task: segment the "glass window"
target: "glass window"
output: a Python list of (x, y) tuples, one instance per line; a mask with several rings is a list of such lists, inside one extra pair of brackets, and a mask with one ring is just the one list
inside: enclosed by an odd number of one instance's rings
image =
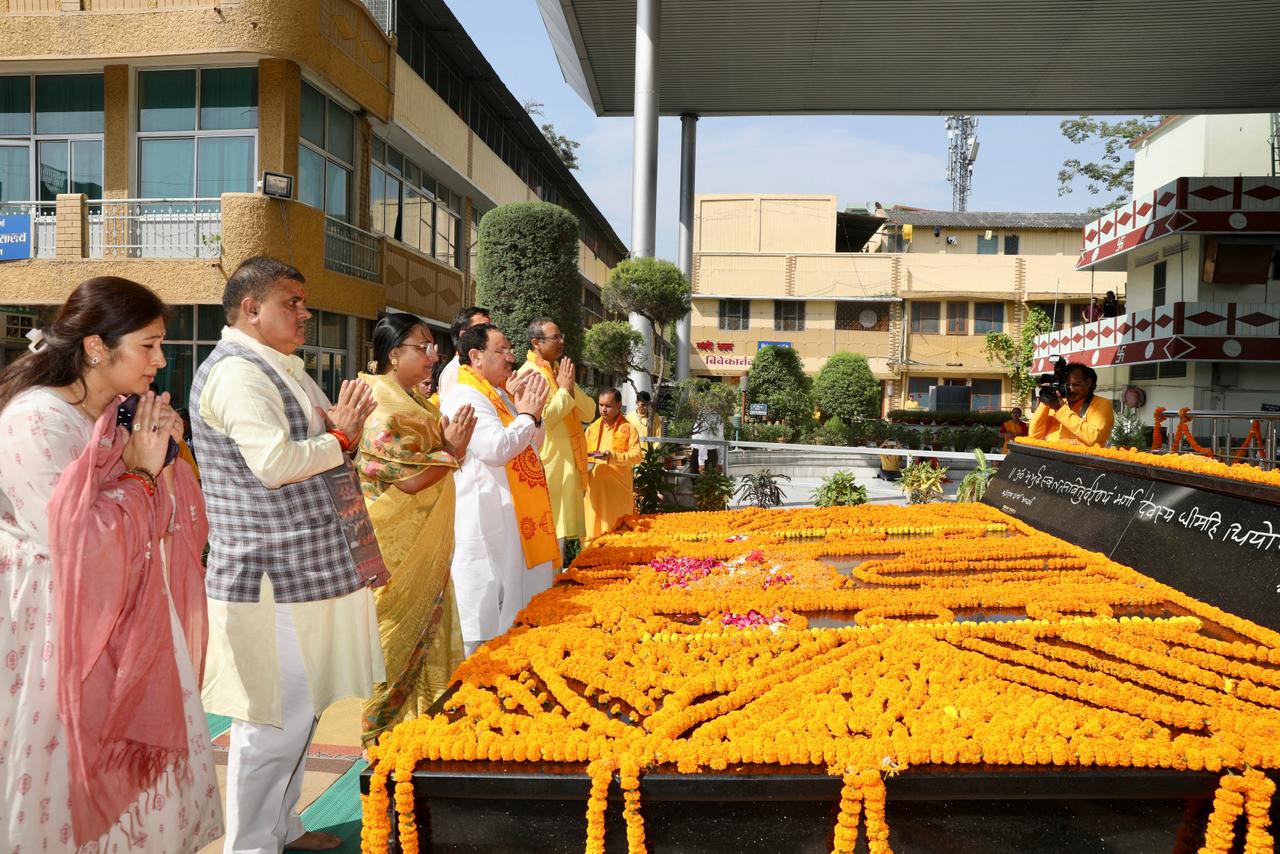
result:
[(971, 383), (971, 409), (975, 411), (997, 411), (1001, 409), (1002, 397), (1002, 381), (998, 379), (973, 379)]
[(910, 377), (908, 381), (908, 397), (917, 403), (921, 406), (927, 406), (930, 387), (937, 384), (937, 379), (930, 377)]
[(1004, 304), (996, 302), (974, 303), (974, 333), (980, 335), (984, 335), (989, 332), (1002, 332), (1004, 325)]
[(196, 117), (196, 71), (192, 69), (151, 71), (139, 72), (139, 130), (144, 132), (157, 131), (194, 130)]
[(193, 305), (174, 305), (170, 307), (169, 316), (166, 328), (166, 338), (178, 341), (185, 341), (194, 340), (195, 318), (194, 320), (195, 310)]
[(354, 118), (351, 113), (329, 101), (328, 118), (327, 151), (348, 164), (354, 163)]
[(169, 391), (171, 396), (170, 404), (176, 408), (185, 408), (188, 403), (188, 396), (193, 376), (193, 345), (187, 344), (163, 343), (162, 348), (167, 362), (166, 366), (157, 372), (154, 385), (162, 391)]
[(776, 331), (804, 331), (805, 315), (805, 303), (797, 301), (774, 300), (774, 327)]
[(1037, 309), (1050, 319), (1052, 325), (1051, 328), (1058, 329), (1064, 328), (1064, 324), (1067, 313), (1065, 303), (1031, 303), (1030, 308)]
[(947, 335), (964, 335), (968, 333), (968, 322), (969, 304), (965, 302), (947, 302)]
[(1152, 307), (1158, 307), (1165, 305), (1166, 299), (1167, 277), (1167, 262), (1162, 261), (1154, 265), (1153, 274)]
[(982, 255), (994, 255), (998, 254), (998, 245), (997, 238), (993, 235), (990, 239), (982, 235), (977, 236), (977, 254)]
[(319, 344), (323, 347), (342, 349), (346, 349), (347, 325), (347, 316), (328, 312), (321, 312), (319, 327)]
[(194, 192), (195, 160), (195, 140), (191, 138), (170, 139), (166, 138), (145, 138), (139, 140), (140, 173), (138, 186), (140, 198), (191, 198)]
[(370, 228), (376, 232), (387, 233), (387, 209), (386, 187), (387, 175), (381, 168), (375, 165), (371, 165), (370, 174)]
[(939, 334), (941, 302), (912, 302), (910, 310), (910, 332), (918, 334)]
[(71, 145), (71, 192), (76, 193), (83, 193), (88, 199), (95, 200), (102, 198), (103, 166), (103, 144), (101, 140), (72, 140)]
[(0, 135), (29, 135), (31, 131), (31, 85), (29, 76), (0, 76)]
[(258, 127), (258, 75), (256, 67), (202, 69), (200, 76), (200, 127), (205, 130), (244, 129)]
[(1004, 238), (1004, 255), (1019, 255), (1019, 235), (1006, 235)]
[(196, 187), (196, 197), (215, 198), (226, 192), (252, 192), (255, 184), (254, 159), (254, 137), (204, 137), (199, 140)]
[(431, 242), (431, 206), (429, 201), (419, 193), (406, 186), (404, 192), (404, 208), (402, 218), (402, 234), (400, 239), (408, 245), (421, 251), (425, 245), (429, 249)]
[(37, 134), (82, 134), (103, 133), (103, 76), (99, 74), (82, 74), (78, 75), (57, 75), (37, 76), (35, 87), (36, 115), (35, 125)]
[(746, 300), (739, 300), (721, 299), (719, 303), (719, 329), (727, 331), (740, 331), (749, 329), (750, 323), (750, 302)]
[(221, 305), (201, 305), (198, 310), (197, 322), (198, 340), (203, 341), (218, 341), (221, 337), (221, 331), (225, 324), (225, 313)]
[(300, 145), (299, 158), (299, 176), (297, 190), (299, 201), (317, 208), (324, 208), (325, 161), (322, 155), (305, 145)]
[(0, 201), (24, 201), (30, 198), (30, 158), (28, 145), (0, 145)]
[(325, 142), (325, 106), (326, 100), (323, 94), (304, 82), (301, 87), (300, 137), (323, 149)]
[(57, 195), (68, 191), (70, 173), (69, 156), (69, 143), (64, 141), (43, 141), (38, 144), (37, 152), (38, 186), (38, 201), (55, 201)]
[(326, 214), (340, 220), (348, 221), (348, 188), (350, 171), (330, 161), (327, 165), (325, 188), (325, 202), (324, 207)]

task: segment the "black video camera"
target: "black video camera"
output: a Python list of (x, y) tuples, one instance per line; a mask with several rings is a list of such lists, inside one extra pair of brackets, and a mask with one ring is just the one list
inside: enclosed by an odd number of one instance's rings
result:
[(1058, 356), (1054, 363), (1054, 369), (1052, 374), (1044, 374), (1037, 377), (1038, 399), (1043, 403), (1051, 405), (1058, 403), (1059, 397), (1065, 399), (1069, 396), (1068, 381), (1068, 364), (1063, 356)]

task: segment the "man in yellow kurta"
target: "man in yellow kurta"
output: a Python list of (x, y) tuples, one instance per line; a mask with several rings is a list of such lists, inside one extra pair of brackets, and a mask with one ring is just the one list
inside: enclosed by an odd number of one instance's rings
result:
[(628, 421), (636, 430), (641, 439), (664, 436), (662, 418), (657, 413), (652, 411), (652, 398), (649, 392), (642, 390), (636, 393), (636, 407), (634, 412), (628, 413), (626, 417)]
[(606, 388), (598, 395), (600, 417), (590, 425), (586, 433), (587, 453), (593, 465), (587, 480), (586, 513), (587, 539), (593, 539), (609, 531), (621, 517), (634, 513), (633, 468), (642, 458), (639, 436), (634, 427), (621, 414), (621, 393), (615, 388)]
[(557, 536), (563, 556), (566, 539), (583, 539), (586, 532), (583, 501), (588, 463), (583, 425), (595, 417), (595, 403), (575, 382), (574, 366), (571, 360), (563, 357), (564, 337), (555, 321), (545, 317), (532, 320), (527, 329), (530, 348), (520, 372), (539, 371), (548, 382), (551, 393), (542, 412), (545, 437), (540, 453), (550, 492)]

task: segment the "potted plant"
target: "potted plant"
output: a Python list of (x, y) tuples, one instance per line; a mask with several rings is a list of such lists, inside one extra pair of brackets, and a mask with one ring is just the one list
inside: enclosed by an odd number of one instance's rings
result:
[(903, 470), (899, 486), (907, 496), (909, 504), (922, 504), (943, 497), (943, 483), (946, 478), (947, 470), (925, 461), (919, 461), (906, 466)]
[(707, 467), (693, 479), (691, 490), (695, 508), (700, 511), (721, 511), (727, 509), (729, 499), (734, 495), (734, 482), (717, 467)]
[(974, 448), (973, 452), (978, 465), (963, 477), (959, 485), (956, 498), (957, 502), (978, 502), (983, 498), (990, 482), (996, 472), (995, 468), (989, 465), (983, 452), (980, 448)]
[(867, 487), (858, 484), (853, 473), (849, 471), (839, 470), (824, 478), (812, 495), (815, 506), (821, 507), (842, 506), (855, 506), (867, 502)]
[(790, 482), (790, 477), (784, 474), (775, 474), (768, 468), (754, 474), (741, 476), (735, 495), (739, 500), (759, 508), (766, 509), (780, 506), (783, 501), (783, 493), (778, 481), (783, 480)]

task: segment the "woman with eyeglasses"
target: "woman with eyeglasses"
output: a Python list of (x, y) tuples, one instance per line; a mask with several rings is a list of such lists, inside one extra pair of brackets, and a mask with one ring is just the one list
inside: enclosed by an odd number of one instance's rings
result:
[(377, 408), (365, 423), (356, 463), (364, 495), (391, 582), (375, 592), (388, 681), (377, 685), (364, 707), (364, 739), (367, 745), (392, 726), (422, 714), (446, 688), (452, 672), (464, 658), (459, 618), (450, 575), (454, 533), (455, 490), (452, 475), (464, 458), (476, 421), (471, 407), (463, 407), (450, 422), (421, 392), (420, 384), (431, 376), (438, 357), (432, 333), (415, 315), (396, 313), (380, 319), (373, 332), (374, 359), (361, 377), (372, 389)]

